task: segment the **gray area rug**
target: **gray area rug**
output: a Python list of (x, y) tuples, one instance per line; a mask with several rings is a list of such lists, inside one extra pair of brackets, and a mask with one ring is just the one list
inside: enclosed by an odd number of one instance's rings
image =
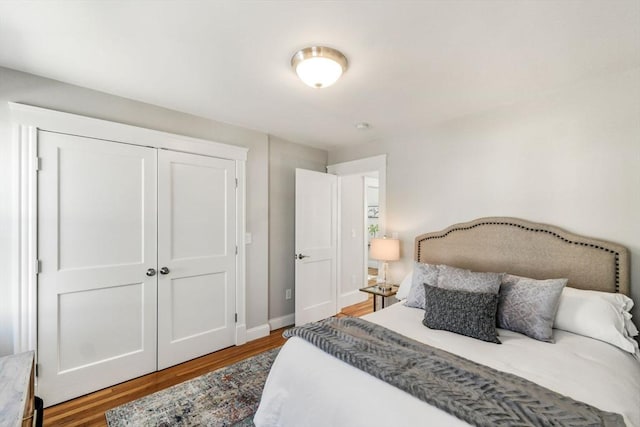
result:
[(234, 364), (117, 407), (106, 412), (108, 427), (141, 426), (167, 427), (172, 426), (209, 426), (213, 427), (232, 426), (253, 426), (253, 417), (258, 406), (267, 376), (280, 347), (257, 355)]

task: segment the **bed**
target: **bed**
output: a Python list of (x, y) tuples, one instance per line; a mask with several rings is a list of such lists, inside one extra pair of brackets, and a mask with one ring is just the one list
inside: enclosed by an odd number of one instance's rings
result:
[[(589, 331), (577, 333), (553, 328), (553, 343), (539, 341), (506, 329), (498, 329), (500, 345), (441, 330), (430, 329), (421, 324), (426, 311), (399, 303), (364, 317), (369, 321), (416, 340), (503, 372), (513, 374), (581, 402), (622, 416), (627, 427), (640, 427), (640, 364), (636, 354), (589, 335)], [(515, 218), (491, 217), (453, 225), (444, 230), (419, 236), (415, 240), (415, 262), (441, 264), (482, 272), (504, 272), (533, 279), (568, 278), (567, 286), (588, 291), (587, 295), (628, 295), (630, 286), (628, 251), (621, 245), (573, 234), (556, 227)], [(324, 352), (302, 338), (292, 337), (286, 343), (275, 361), (264, 388), (262, 399), (254, 420), (255, 426), (408, 426), (412, 425), (461, 426), (469, 424)], [(629, 330), (634, 328), (626, 318)]]

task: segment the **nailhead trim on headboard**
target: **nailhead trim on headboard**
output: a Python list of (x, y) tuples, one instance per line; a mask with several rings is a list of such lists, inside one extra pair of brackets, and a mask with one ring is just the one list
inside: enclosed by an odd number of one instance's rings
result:
[(522, 225), (509, 222), (497, 222), (490, 221), (486, 222), (482, 222), (466, 227), (457, 227), (452, 229), (441, 235), (433, 236), (428, 236), (418, 240), (417, 249), (418, 247), (417, 259), (421, 260), (420, 253), (421, 247), (420, 242), (427, 240), (443, 238), (455, 231), (461, 231), (468, 230), (485, 225), (503, 225), (516, 227), (531, 232), (540, 232), (545, 233), (557, 238), (566, 243), (581, 246), (589, 247), (614, 254), (615, 258), (615, 288), (616, 292), (620, 292), (619, 285), (619, 258), (620, 254), (616, 251), (604, 247), (599, 245), (575, 241), (567, 239), (555, 232), (543, 229), (528, 227)]

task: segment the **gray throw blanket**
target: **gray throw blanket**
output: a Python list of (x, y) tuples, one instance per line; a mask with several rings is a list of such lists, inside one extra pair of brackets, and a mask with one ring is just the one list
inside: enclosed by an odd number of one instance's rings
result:
[(342, 318), (331, 318), (284, 331), (285, 338), (297, 336), (306, 340), (333, 356), (378, 378), (458, 418), (476, 426), (625, 426), (623, 418), (617, 414), (602, 411), (594, 407), (567, 397), (512, 374), (502, 372), (408, 338), (390, 330), (362, 319), (346, 317)]

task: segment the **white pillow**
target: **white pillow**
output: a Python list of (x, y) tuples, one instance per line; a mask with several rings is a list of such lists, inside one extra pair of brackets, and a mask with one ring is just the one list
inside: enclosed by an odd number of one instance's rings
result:
[(638, 343), (631, 337), (638, 335), (638, 330), (631, 321), (631, 315), (629, 311), (633, 305), (633, 301), (623, 294), (581, 290), (565, 286), (561, 295), (558, 308), (553, 327), (559, 329), (600, 340), (609, 343), (639, 357)]
[(413, 270), (411, 270), (402, 281), (395, 296), (395, 298), (399, 300), (406, 299), (409, 293), (412, 283)]

